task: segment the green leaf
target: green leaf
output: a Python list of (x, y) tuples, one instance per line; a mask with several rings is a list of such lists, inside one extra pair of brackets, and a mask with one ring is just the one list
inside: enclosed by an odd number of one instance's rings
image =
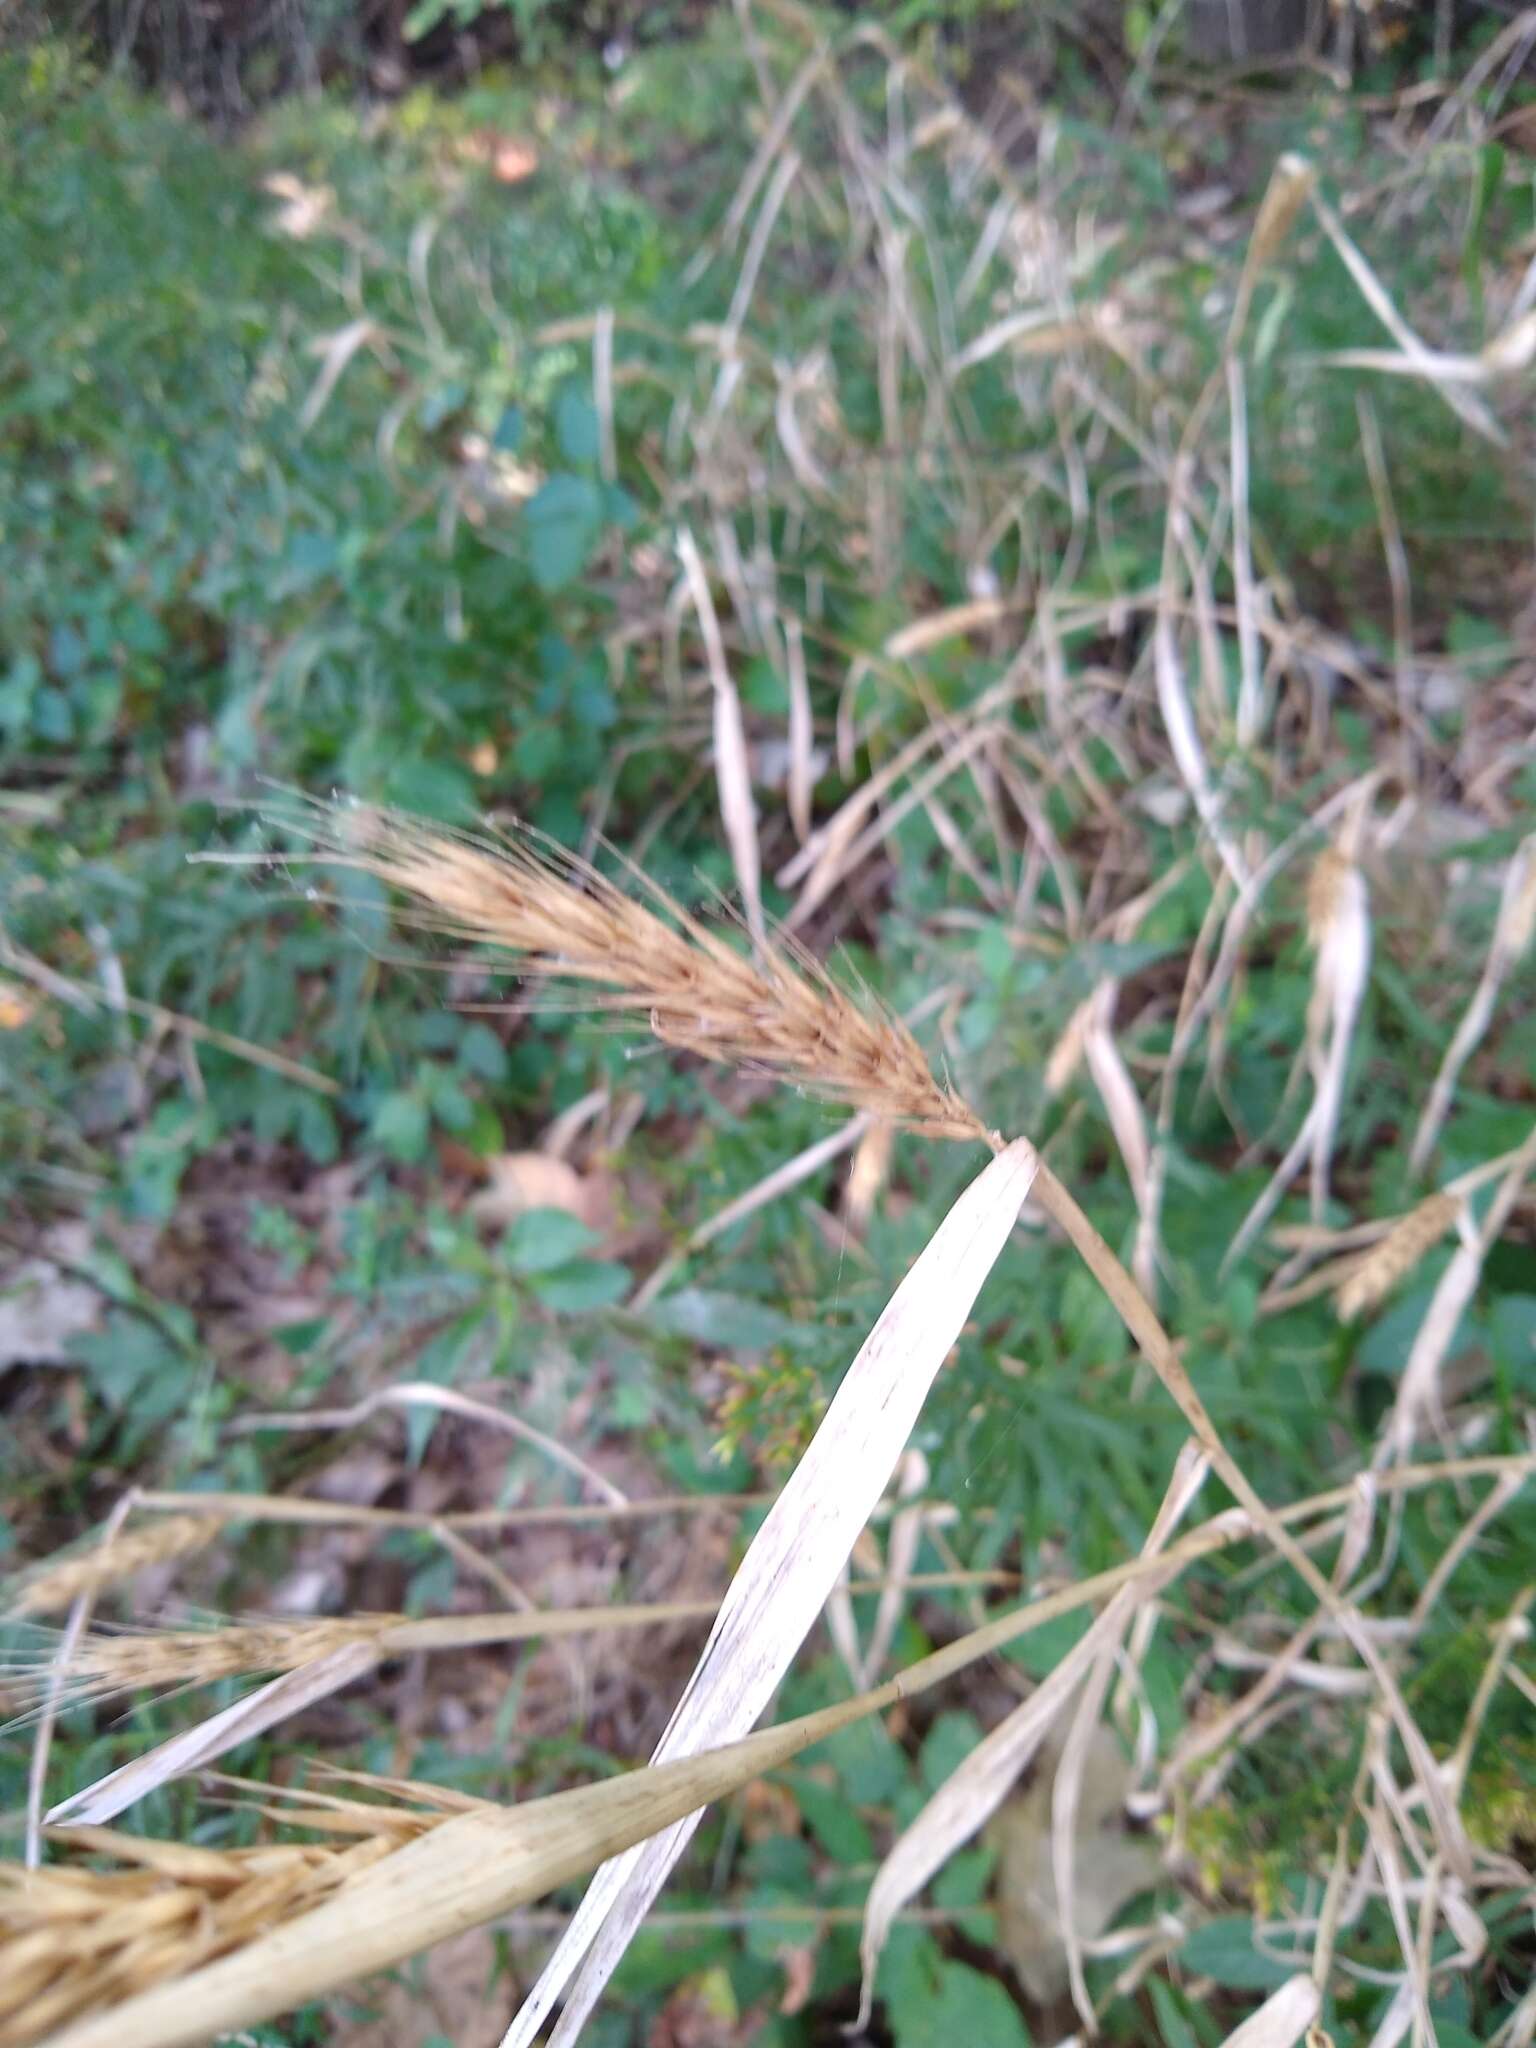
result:
[(941, 1959), (935, 1972), (918, 1969), (906, 1972), (901, 1995), (887, 1998), (887, 2017), (898, 2048), (935, 2048), (935, 2044), (961, 2044), (961, 2048), (1032, 2048), (1032, 2037), (1020, 2011), (1001, 1981), (963, 1963)]
[(295, 1112), (294, 1125), (298, 1140), (309, 1159), (316, 1165), (330, 1165), (338, 1157), (340, 1146), (339, 1134), (335, 1114), (325, 1099), (306, 1091), (299, 1096)]
[(524, 435), (524, 414), (516, 404), (505, 407), (493, 436), (493, 447), (500, 452), (515, 454), (521, 446)]
[(981, 1731), (973, 1716), (963, 1711), (943, 1712), (936, 1718), (923, 1743), (920, 1755), (920, 1768), (923, 1781), (929, 1791), (937, 1791), (981, 1741)]
[(823, 1850), (839, 1864), (858, 1864), (873, 1860), (874, 1846), (864, 1821), (848, 1800), (803, 1773), (793, 1773), (791, 1781), (797, 1802), (812, 1833)]
[(599, 457), (600, 433), (597, 413), (586, 393), (577, 385), (568, 384), (562, 390), (555, 404), (555, 428), (563, 458), (574, 465), (595, 463)]
[(420, 1159), (426, 1151), (430, 1129), (429, 1113), (425, 1103), (416, 1093), (401, 1090), (386, 1095), (375, 1110), (369, 1126), (370, 1137), (394, 1158), (404, 1163), (412, 1163)]
[(574, 581), (584, 567), (600, 531), (603, 518), (603, 498), (599, 486), (590, 480), (566, 472), (552, 475), (529, 502), (525, 511), (532, 572), (539, 588), (552, 592)]
[(802, 1326), (768, 1306), (726, 1292), (688, 1287), (653, 1304), (646, 1314), (651, 1326), (665, 1334), (686, 1338), (696, 1343), (731, 1352), (763, 1351), (777, 1345), (801, 1343), (807, 1334)]
[(997, 1860), (995, 1847), (984, 1845), (953, 1854), (934, 1878), (931, 1889), (934, 1904), (951, 1910), (984, 1903), (990, 1877)]
[(474, 789), (469, 777), (453, 763), (413, 756), (395, 761), (385, 778), (384, 793), (390, 803), (415, 813), (448, 821), (460, 820), (473, 815), (475, 807)]
[(1162, 2042), (1165, 2048), (1199, 2048), (1198, 2038), (1184, 2011), (1181, 1995), (1164, 1979), (1154, 1976), (1148, 1982)]
[(905, 1758), (879, 1718), (839, 1732), (821, 1745), (820, 1756), (832, 1764), (848, 1797), (860, 1805), (877, 1805), (887, 1803), (908, 1778)]
[(502, 1042), (486, 1023), (476, 1021), (469, 1024), (461, 1037), (458, 1049), (458, 1063), (466, 1070), (492, 1083), (505, 1080), (507, 1069), (507, 1054)]
[(184, 1403), (188, 1376), (187, 1362), (158, 1330), (141, 1316), (114, 1310), (102, 1331), (79, 1336), (69, 1348), (82, 1360), (97, 1395), (117, 1412), (133, 1407), (137, 1423), (164, 1420)]
[(594, 1261), (561, 1268), (534, 1278), (532, 1284), (540, 1300), (548, 1307), (560, 1313), (577, 1313), (609, 1307), (623, 1299), (631, 1284), (630, 1270), (619, 1262)]
[(1536, 1294), (1506, 1294), (1497, 1298), (1491, 1306), (1488, 1317), (1490, 1347), (1495, 1359), (1517, 1386), (1528, 1390), (1536, 1386)]
[(527, 1211), (515, 1220), (503, 1239), (503, 1255), (514, 1272), (527, 1276), (564, 1267), (580, 1254), (598, 1244), (598, 1237), (587, 1225), (566, 1211), (552, 1208), (539, 1208)]
[(1263, 1954), (1256, 1946), (1252, 1921), (1245, 1916), (1228, 1916), (1211, 1921), (1192, 1932), (1177, 1952), (1182, 1967), (1190, 1974), (1205, 1976), (1230, 1989), (1265, 1991), (1276, 1989), (1296, 1972), (1298, 1965)]

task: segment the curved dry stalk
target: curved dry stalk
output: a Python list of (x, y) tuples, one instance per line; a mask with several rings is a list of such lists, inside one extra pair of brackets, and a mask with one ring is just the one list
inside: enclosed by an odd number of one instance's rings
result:
[(264, 1430), (346, 1429), (359, 1426), (382, 1409), (408, 1410), (417, 1407), (434, 1409), (494, 1428), (532, 1446), (588, 1485), (602, 1502), (621, 1507), (626, 1501), (621, 1489), (579, 1455), (513, 1413), (433, 1383), (409, 1381), (383, 1388), (346, 1408), (246, 1415), (230, 1426), (233, 1434)]
[(713, 1062), (761, 1072), (938, 1138), (987, 1141), (982, 1121), (955, 1091), (935, 1078), (915, 1040), (899, 1019), (846, 993), (806, 952), (767, 945), (750, 961), (639, 875), (634, 878), (654, 909), (566, 851), (529, 834), (497, 840), (424, 824), (394, 813), (362, 806), (314, 804), (298, 808), (288, 819), (317, 844), (320, 859), (374, 876), (413, 901), (426, 927), (508, 951), (527, 974), (599, 990), (592, 1006), (641, 1016), (662, 1043)]

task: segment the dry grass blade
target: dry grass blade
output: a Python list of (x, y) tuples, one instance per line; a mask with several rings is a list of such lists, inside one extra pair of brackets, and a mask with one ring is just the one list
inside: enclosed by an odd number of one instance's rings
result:
[(584, 1482), (603, 1501), (619, 1507), (626, 1497), (612, 1482), (573, 1451), (513, 1413), (431, 1382), (401, 1382), (375, 1392), (347, 1408), (247, 1415), (232, 1426), (239, 1433), (260, 1430), (341, 1430), (358, 1426), (382, 1409), (408, 1410), (421, 1407), (455, 1415), (512, 1436), (534, 1448)]
[(1458, 1215), (1460, 1242), (1436, 1287), (1405, 1362), (1394, 1403), (1385, 1422), (1373, 1463), (1405, 1458), (1421, 1425), (1440, 1410), (1440, 1374), (1463, 1316), (1475, 1294), (1488, 1253), (1498, 1239), (1536, 1163), (1536, 1129), (1513, 1155), (1480, 1222), (1474, 1221), (1470, 1204), (1463, 1198)]
[[(754, 1539), (729, 1589), (714, 1628), (654, 1757), (659, 1764), (710, 1746), (750, 1728), (765, 1709), (885, 1487), (942, 1363), (956, 1341), (981, 1287), (1011, 1233), (1039, 1166), (1033, 1147), (1018, 1139), (989, 1164), (956, 1203), (888, 1304), (839, 1387), (815, 1436)], [(561, 1943), (505, 2036), (505, 2048), (526, 2048), (580, 1963), (552, 2044), (572, 2041), (693, 1829), (686, 1821), (599, 1872)]]
[(748, 928), (758, 949), (766, 948), (767, 936), (761, 900), (761, 871), (756, 814), (740, 700), (726, 660), (724, 646), (705, 569), (692, 533), (683, 527), (678, 538), (678, 552), (705, 646), (712, 688), (715, 768), (722, 820), (733, 861)]
[[(1095, 2013), (1083, 1970), (1083, 1937), (1076, 1923), (1077, 1896), (1076, 1863), (1079, 1812), (1091, 1750), (1098, 1737), (1103, 1706), (1122, 1648), (1122, 1633), (1104, 1642), (1093, 1659), (1061, 1751), (1052, 1792), (1051, 1856), (1061, 1933), (1066, 1950), (1069, 1981), (1074, 2004), (1090, 2032), (1095, 2026)], [(1160, 1554), (1197, 1495), (1208, 1471), (1207, 1457), (1191, 1441), (1182, 1448), (1165, 1497), (1143, 1547), (1143, 1557)], [(1156, 1581), (1147, 1581), (1118, 1596), (1131, 1611), (1126, 1625), (1140, 1618)]]
[[(48, 2036), (49, 2048), (191, 2048), (217, 2035), (253, 2025), (543, 1895), (791, 1757), (895, 1696), (892, 1687), (720, 1749), (504, 1809), (481, 1807), (443, 1819), (400, 1847), (393, 1842), (344, 1871), (319, 1900), (275, 1928), (258, 1920), (217, 1960), (203, 1964), (194, 1941), (169, 1942), (129, 1956), (139, 1979), (117, 1988), (103, 2009), (90, 1997), (91, 2014)], [(46, 1958), (58, 1958), (60, 1927), (42, 1928), (37, 1945)], [(18, 2044), (39, 2038), (18, 2028)]]
[(1487, 1031), (1502, 985), (1529, 945), (1536, 930), (1536, 833), (1523, 839), (1505, 873), (1493, 938), (1481, 978), (1437, 1073), (1409, 1154), (1412, 1173), (1423, 1170), (1448, 1112), (1461, 1071)]
[(193, 1554), (216, 1540), (223, 1526), (218, 1519), (202, 1515), (176, 1514), (87, 1549), (78, 1549), (44, 1561), (9, 1582), (0, 1596), (0, 1617), (19, 1619), (63, 1611), (84, 1593), (97, 1594), (133, 1577), (141, 1570)]
[(1363, 821), (1363, 799), (1335, 845), (1324, 850), (1315, 864), (1308, 888), (1308, 928), (1315, 952), (1314, 978), (1306, 1018), (1306, 1052), (1314, 1094), (1299, 1131), (1266, 1187), (1249, 1210), (1224, 1256), (1223, 1273), (1239, 1258), (1276, 1209), (1301, 1161), (1309, 1156), (1313, 1221), (1320, 1222), (1326, 1206), (1331, 1156), (1343, 1098), (1345, 1074), (1367, 986), (1371, 955), (1371, 928), (1367, 884), (1354, 856)]
[[(1150, 1574), (1119, 1590), (1089, 1630), (1034, 1693), (972, 1750), (903, 1832), (878, 1868), (867, 1898), (861, 1944), (863, 1980), (859, 2024), (868, 2023), (879, 1960), (893, 1920), (952, 1854), (991, 1819), (1041, 1746), (1078, 1686), (1095, 1671), (1106, 1654), (1110, 1661), (1137, 1606), (1157, 1587), (1157, 1577)], [(1185, 1451), (1138, 1562), (1150, 1567), (1193, 1498), (1205, 1472), (1203, 1460)], [(1070, 1867), (1062, 1890), (1058, 1882), (1058, 1897), (1072, 1899)], [(1069, 1786), (1066, 1804), (1076, 1795)]]
[(354, 1640), (337, 1645), (313, 1661), (281, 1675), (228, 1708), (113, 1771), (51, 1809), (46, 1817), (51, 1824), (105, 1824), (167, 1782), (209, 1765), (239, 1743), (250, 1740), (373, 1671), (380, 1658), (374, 1643)]
[(1371, 266), (1345, 230), (1336, 212), (1313, 186), (1307, 194), (1316, 217), (1373, 313), (1399, 345), (1407, 368), (1422, 376), (1465, 424), (1494, 445), (1506, 445), (1507, 437), (1485, 405), (1437, 370), (1435, 354), (1405, 320)]
[(1458, 1876), (1470, 1867), (1470, 1853), (1465, 1831), (1447, 1793), (1431, 1750), (1405, 1702), (1400, 1686), (1356, 1608), (1334, 1588), (1286, 1528), (1284, 1519), (1262, 1500), (1223, 1443), (1178, 1354), (1154, 1310), (1066, 1188), (1044, 1164), (1036, 1177), (1037, 1202), (1061, 1225), (1115, 1307), (1209, 1457), (1213, 1468), (1245, 1511), (1322, 1604), (1369, 1671), (1390, 1712), (1433, 1821), (1437, 1841)]
[(662, 1043), (708, 1060), (759, 1071), (943, 1139), (986, 1139), (981, 1121), (955, 1092), (935, 1079), (910, 1032), (893, 1016), (860, 1005), (806, 955), (768, 947), (750, 962), (721, 937), (675, 907), (652, 884), (639, 883), (658, 909), (641, 902), (562, 849), (527, 836), (501, 841), (455, 833), (372, 808), (313, 806), (291, 819), (318, 844), (326, 861), (372, 874), (413, 900), (428, 927), (508, 951), (531, 975), (606, 990), (595, 1005), (639, 1015)]
[(1033, 1694), (992, 1730), (942, 1785), (892, 1847), (878, 1869), (867, 1898), (861, 1944), (863, 1984), (858, 2025), (867, 2025), (872, 2005), (877, 1966), (894, 1918), (963, 1843), (980, 1830), (1003, 1802), (1059, 1718), (1104, 1645), (1116, 1643), (1144, 1590), (1141, 1584), (1118, 1592), (1100, 1617)]
[(1310, 1976), (1299, 1974), (1290, 1979), (1269, 1997), (1261, 2007), (1225, 2038), (1221, 2048), (1291, 2048), (1306, 2035), (1316, 2019), (1321, 2006), (1321, 1996)]

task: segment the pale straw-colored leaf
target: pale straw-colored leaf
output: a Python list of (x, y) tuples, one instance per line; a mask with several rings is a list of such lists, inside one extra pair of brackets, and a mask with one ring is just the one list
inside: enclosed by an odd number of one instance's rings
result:
[(909, 1449), (899, 1463), (896, 1482), (898, 1506), (892, 1518), (885, 1556), (884, 1583), (878, 1601), (867, 1644), (860, 1655), (857, 1683), (861, 1690), (877, 1684), (909, 1595), (908, 1586), (921, 1544), (926, 1512), (920, 1500), (928, 1485), (930, 1467), (921, 1450)]
[(1458, 1220), (1460, 1242), (1435, 1289), (1413, 1342), (1372, 1464), (1405, 1459), (1421, 1427), (1438, 1414), (1440, 1377), (1463, 1316), (1472, 1301), (1489, 1251), (1498, 1239), (1536, 1163), (1536, 1130), (1535, 1126), (1523, 1145), (1517, 1148), (1480, 1222), (1474, 1220), (1470, 1204), (1464, 1201)]
[(858, 2026), (867, 2026), (873, 2000), (876, 1972), (893, 1919), (963, 1844), (979, 1831), (1000, 1807), (1058, 1719), (1104, 1644), (1117, 1641), (1143, 1591), (1140, 1586), (1117, 1593), (1097, 1620), (1032, 1695), (1006, 1717), (971, 1751), (903, 1832), (880, 1865), (867, 1896), (861, 1942), (863, 1981)]
[(1321, 1996), (1310, 1975), (1296, 1974), (1272, 1994), (1258, 2010), (1226, 2036), (1221, 2048), (1291, 2048), (1305, 2036), (1317, 2017), (1321, 2006)]
[(1003, 620), (1016, 608), (1012, 601), (997, 597), (987, 597), (960, 603), (911, 622), (890, 635), (884, 644), (884, 652), (889, 659), (907, 660), (946, 642), (980, 630)]
[(722, 821), (734, 866), (748, 928), (757, 944), (766, 947), (767, 937), (761, 899), (761, 872), (756, 808), (751, 785), (748, 751), (739, 697), (727, 663), (718, 620), (703, 563), (690, 530), (682, 528), (676, 544), (704, 642), (713, 695), (714, 758)]
[(1438, 1070), (1416, 1132), (1410, 1154), (1410, 1171), (1422, 1172), (1446, 1118), (1462, 1068), (1487, 1032), (1503, 984), (1527, 948), (1536, 929), (1536, 833), (1532, 833), (1521, 842), (1506, 871), (1492, 940), (1479, 983)]
[(1413, 371), (1433, 386), (1445, 403), (1480, 436), (1496, 445), (1504, 446), (1508, 439), (1486, 406), (1456, 381), (1438, 373), (1435, 355), (1405, 320), (1369, 262), (1345, 230), (1336, 212), (1314, 186), (1308, 194), (1314, 213), (1373, 313), (1395, 340)]
[(171, 1738), (52, 1808), (46, 1818), (53, 1825), (106, 1823), (161, 1786), (217, 1760), (235, 1746), (256, 1737), (375, 1669), (380, 1660), (377, 1646), (364, 1640), (345, 1643), (309, 1664), (282, 1675), (202, 1723)]
[[(1079, 1813), (1084, 1777), (1125, 1630), (1102, 1644), (1089, 1670), (1062, 1749), (1053, 1784), (1051, 1810), (1051, 1853), (1059, 1920), (1074, 2005), (1090, 2030), (1094, 2027), (1094, 2011), (1084, 1976), (1082, 1935), (1075, 1922), (1074, 1905), (1077, 1898), (1076, 1857)], [(1186, 1442), (1179, 1454), (1168, 1489), (1143, 1546), (1142, 1556), (1154, 1556), (1162, 1551), (1198, 1493), (1209, 1469), (1207, 1456), (1195, 1442)], [(1130, 1594), (1128, 1605), (1145, 1607), (1145, 1592)]]
[(378, 331), (372, 319), (360, 318), (327, 336), (319, 337), (309, 345), (310, 352), (321, 357), (321, 368), (300, 412), (298, 422), (300, 434), (306, 434), (318, 421), (347, 366), (360, 349), (374, 339)]
[(842, 1213), (849, 1230), (860, 1238), (866, 1233), (878, 1202), (888, 1182), (894, 1155), (895, 1127), (882, 1119), (871, 1124), (861, 1137), (850, 1166)]
[(1309, 1016), (1309, 1051), (1314, 1069), (1316, 1114), (1312, 1131), (1311, 1186), (1313, 1220), (1321, 1222), (1326, 1212), (1330, 1163), (1342, 1105), (1345, 1074), (1369, 977), (1371, 954), (1371, 927), (1368, 891), (1360, 865), (1341, 849), (1318, 862), (1317, 879), (1326, 881), (1314, 924), (1317, 964), (1313, 1000), (1320, 1017), (1315, 1027)]
[(1242, 1254), (1276, 1209), (1302, 1160), (1310, 1156), (1313, 1221), (1320, 1223), (1325, 1212), (1332, 1150), (1342, 1103), (1345, 1075), (1368, 982), (1371, 954), (1371, 930), (1368, 889), (1353, 851), (1363, 824), (1363, 809), (1358, 806), (1336, 845), (1325, 849), (1314, 866), (1308, 893), (1308, 925), (1315, 952), (1314, 972), (1306, 1019), (1306, 1055), (1314, 1092), (1300, 1129), (1262, 1193), (1251, 1206), (1223, 1258), (1224, 1273)]
[(600, 474), (610, 485), (617, 480), (617, 458), (613, 395), (614, 385), (613, 347), (615, 320), (612, 306), (603, 306), (596, 314), (593, 329), (593, 385), (594, 405), (599, 425)]
[(1189, 700), (1170, 605), (1161, 602), (1153, 635), (1154, 674), (1159, 708), (1178, 772), (1212, 841), (1240, 891), (1250, 885), (1245, 863), (1222, 814), (1222, 802), (1212, 780)]
[[(1008, 1239), (1036, 1175), (1038, 1160), (1028, 1141), (1016, 1140), (988, 1165), (957, 1202), (901, 1284), (844, 1378), (814, 1438), (758, 1532), (726, 1596), (711, 1637), (655, 1754), (657, 1764), (707, 1748), (749, 1729), (765, 1709), (889, 1479), (939, 1369), (960, 1334), (983, 1282)], [(599, 1871), (563, 1939), (505, 2037), (505, 2048), (526, 2048), (585, 1956), (552, 2042), (569, 2042), (577, 2032), (694, 1828), (690, 1820)]]
[(814, 777), (813, 754), (814, 728), (802, 630), (799, 619), (791, 615), (784, 622), (789, 709), (787, 743), (788, 757), (786, 788), (789, 816), (798, 841), (804, 845), (810, 836)]
[(1245, 373), (1240, 355), (1232, 353), (1227, 364), (1230, 435), (1230, 483), (1232, 503), (1232, 570), (1240, 669), (1235, 735), (1240, 749), (1247, 752), (1256, 745), (1266, 723), (1263, 663), (1259, 634), (1257, 597), (1253, 569), (1249, 493), (1250, 474)]

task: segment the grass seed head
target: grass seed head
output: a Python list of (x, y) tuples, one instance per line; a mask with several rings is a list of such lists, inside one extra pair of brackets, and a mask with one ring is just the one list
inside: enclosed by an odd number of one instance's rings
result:
[(986, 1129), (965, 1100), (935, 1078), (910, 1031), (886, 1011), (854, 1000), (807, 953), (763, 945), (751, 959), (679, 908), (641, 876), (630, 894), (569, 853), (525, 835), (500, 841), (453, 833), (370, 807), (319, 808), (303, 820), (325, 857), (370, 873), (413, 901), (419, 922), (431, 930), (505, 950), (532, 976), (592, 988), (591, 1006), (639, 1015), (662, 1043), (713, 1062), (767, 1074), (933, 1137), (985, 1141)]
[(1379, 1303), (1454, 1224), (1461, 1204), (1455, 1196), (1436, 1191), (1399, 1220), (1385, 1238), (1353, 1266), (1338, 1290), (1337, 1303), (1340, 1318), (1346, 1322)]
[(96, 1593), (127, 1580), (148, 1567), (178, 1559), (205, 1548), (218, 1537), (224, 1524), (214, 1517), (175, 1515), (148, 1521), (135, 1530), (114, 1536), (111, 1540), (49, 1560), (13, 1581), (0, 1596), (0, 1613), (16, 1619), (64, 1611), (84, 1593)]

